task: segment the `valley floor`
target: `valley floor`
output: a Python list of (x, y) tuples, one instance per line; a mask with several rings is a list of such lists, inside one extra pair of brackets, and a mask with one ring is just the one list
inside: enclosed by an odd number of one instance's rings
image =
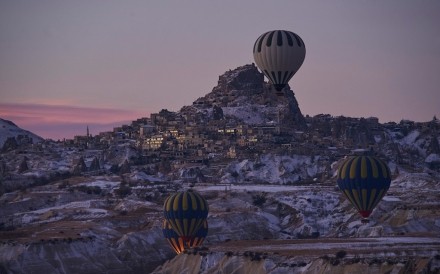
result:
[(440, 237), (378, 237), (376, 238), (331, 238), (309, 239), (275, 240), (258, 240), (236, 241), (230, 241), (218, 244), (210, 248), (210, 250), (220, 252), (225, 252), (229, 251), (242, 253), (248, 251), (252, 252), (271, 253), (287, 256), (293, 256), (318, 257), (330, 254), (335, 254), (339, 251), (345, 251), (347, 257), (353, 257), (362, 255), (362, 257), (402, 257), (414, 255), (421, 256), (423, 255), (430, 256), (440, 250)]

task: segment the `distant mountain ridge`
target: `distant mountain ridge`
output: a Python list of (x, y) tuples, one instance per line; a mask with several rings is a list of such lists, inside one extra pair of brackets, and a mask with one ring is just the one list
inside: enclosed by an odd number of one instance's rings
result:
[(12, 122), (11, 121), (0, 118), (0, 148), (2, 148), (8, 138), (14, 137), (17, 142), (23, 141), (26, 140), (26, 142), (30, 141), (34, 143), (36, 143), (40, 142), (44, 140), (43, 138), (27, 130), (22, 129)]

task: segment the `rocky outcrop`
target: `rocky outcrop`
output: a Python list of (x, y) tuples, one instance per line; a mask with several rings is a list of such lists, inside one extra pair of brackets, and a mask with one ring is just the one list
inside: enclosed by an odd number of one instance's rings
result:
[(224, 116), (222, 108), (216, 105), (214, 106), (213, 107), (213, 119), (216, 120), (221, 120), (225, 117)]
[(7, 167), (6, 163), (2, 160), (0, 160), (0, 177), (4, 176), (6, 175), (8, 170)]
[(18, 168), (18, 172), (21, 173), (25, 172), (29, 170), (28, 163), (27, 164), (28, 160), (28, 159), (25, 155), (21, 161)]
[(207, 182), (207, 179), (200, 168), (198, 167), (192, 167), (188, 168), (182, 168), (179, 172), (179, 176), (184, 182), (193, 184), (196, 183), (203, 183)]
[(121, 174), (131, 173), (130, 172), (130, 165), (127, 159), (120, 165), (119, 172)]
[(94, 157), (90, 165), (89, 170), (92, 171), (96, 171), (101, 169), (99, 161), (97, 157)]
[(72, 173), (75, 175), (79, 175), (83, 172), (87, 171), (87, 167), (86, 165), (83, 157), (79, 157), (81, 158), (75, 160), (73, 164), (73, 169)]
[(4, 143), (2, 148), (2, 152), (5, 152), (13, 150), (17, 148), (18, 146), (18, 144), (15, 138), (16, 137), (8, 137)]
[(231, 161), (223, 170), (221, 181), (222, 183), (245, 184), (261, 183), (280, 184), (289, 184), (297, 182), (304, 182), (313, 180), (315, 178), (322, 178), (326, 172), (331, 172), (327, 167), (330, 163), (326, 157), (297, 155), (291, 156), (283, 156), (272, 154), (262, 154), (254, 160), (247, 159), (240, 161)]
[[(183, 107), (180, 112), (186, 116), (194, 116), (194, 109), (199, 110), (207, 111), (212, 114), (209, 118), (213, 120), (219, 120), (222, 116), (226, 116), (237, 119), (241, 122), (253, 124), (264, 124), (271, 121), (283, 125), (287, 125), (297, 127), (305, 127), (305, 122), (293, 92), (288, 86), (282, 91), (281, 95), (277, 93), (270, 83), (264, 82), (264, 75), (260, 73), (255, 64), (241, 66), (233, 70), (229, 70), (219, 77), (218, 84), (211, 92), (193, 102), (192, 107)], [(257, 120), (247, 119), (243, 115), (250, 117), (256, 112), (261, 119)], [(222, 112), (218, 111), (221, 107)]]

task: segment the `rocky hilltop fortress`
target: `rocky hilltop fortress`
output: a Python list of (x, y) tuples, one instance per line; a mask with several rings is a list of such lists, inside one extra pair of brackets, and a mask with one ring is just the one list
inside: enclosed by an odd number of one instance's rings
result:
[(199, 98), (189, 107), (183, 107), (180, 112), (183, 114), (190, 114), (192, 107), (199, 111), (208, 110), (212, 109), (213, 112), (212, 119), (217, 120), (222, 120), (226, 118), (235, 118), (239, 122), (250, 125), (255, 124), (276, 124), (285, 128), (298, 129), (304, 128), (305, 121), (292, 90), (288, 87), (283, 90), (281, 94), (275, 92), (271, 84), (264, 82), (264, 75), (260, 73), (254, 64), (239, 67), (234, 70), (230, 70), (219, 77), (218, 85), (208, 94), (203, 97)]

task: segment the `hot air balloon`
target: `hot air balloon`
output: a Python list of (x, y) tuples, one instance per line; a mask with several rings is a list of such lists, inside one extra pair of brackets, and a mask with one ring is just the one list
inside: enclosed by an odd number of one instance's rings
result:
[(358, 211), (363, 218), (363, 222), (368, 222), (368, 218), (376, 206), (381, 200), (386, 193), (390, 186), (391, 180), (391, 174), (389, 168), (385, 162), (374, 156), (354, 156), (346, 159), (338, 170), (337, 184), (346, 197)]
[(200, 228), (194, 236), (188, 243), (188, 246), (192, 248), (193, 247), (197, 247), (202, 245), (208, 233), (208, 224), (207, 220), (205, 220)]
[(176, 233), (168, 222), (165, 219), (163, 222), (162, 231), (164, 236), (170, 245), (178, 255), (182, 252), (187, 248), (191, 248), (201, 246), (208, 232), (208, 224), (207, 220), (204, 221), (202, 226), (197, 232), (193, 238), (186, 242), (184, 242), (182, 238)]
[(185, 247), (185, 243), (183, 241), (179, 236), (172, 228), (170, 224), (165, 220), (163, 222), (162, 231), (165, 238), (177, 254), (179, 254), (184, 251)]
[(280, 92), (298, 70), (304, 62), (306, 50), (305, 45), (301, 38), (296, 34), (292, 32), (284, 30), (274, 30), (262, 34), (256, 41), (253, 48), (253, 54), (256, 64), (265, 75), (272, 83), (277, 91)]
[(198, 193), (190, 189), (186, 191), (176, 193), (171, 195), (165, 200), (164, 207), (164, 218), (181, 239), (184, 242), (191, 242), (196, 236), (196, 234), (206, 220), (209, 208), (205, 199)]

